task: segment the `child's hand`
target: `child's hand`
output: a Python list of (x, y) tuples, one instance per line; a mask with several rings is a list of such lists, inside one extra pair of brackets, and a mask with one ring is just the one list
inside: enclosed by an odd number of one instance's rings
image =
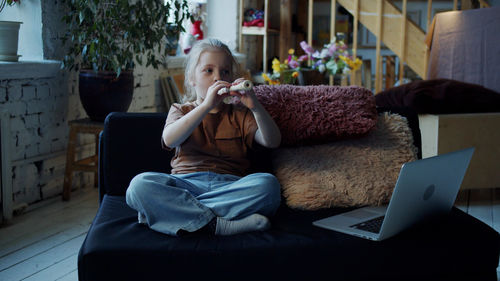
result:
[[(255, 108), (258, 103), (257, 99), (253, 90), (252, 88), (251, 90), (243, 91), (233, 91), (229, 92), (230, 96), (236, 97), (236, 99), (237, 103), (241, 102), (244, 105), (251, 110)], [(241, 78), (236, 79), (231, 85), (237, 85), (241, 83), (247, 79)]]
[(225, 81), (219, 80), (212, 84), (207, 90), (207, 92), (205, 98), (203, 102), (204, 103), (211, 109), (215, 108), (223, 99), (229, 95), (229, 93), (223, 94), (224, 95), (219, 95), (218, 93), (221, 89), (230, 87), (231, 83)]

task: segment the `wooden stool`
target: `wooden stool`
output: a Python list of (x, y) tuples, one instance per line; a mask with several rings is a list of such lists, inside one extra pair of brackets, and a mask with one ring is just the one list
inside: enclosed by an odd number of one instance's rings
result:
[[(67, 155), (63, 189), (63, 200), (70, 200), (73, 172), (77, 171), (94, 172), (94, 186), (97, 187), (98, 179), (98, 154), (99, 134), (103, 129), (104, 123), (93, 121), (88, 118), (75, 120), (69, 122), (70, 130), (67, 149)], [(78, 134), (93, 134), (95, 137), (95, 155), (79, 160), (75, 160), (75, 150)]]

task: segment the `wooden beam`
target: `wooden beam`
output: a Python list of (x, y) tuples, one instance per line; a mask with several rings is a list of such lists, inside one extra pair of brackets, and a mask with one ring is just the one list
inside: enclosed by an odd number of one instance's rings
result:
[[(335, 33), (336, 27), (336, 0), (331, 0), (331, 11), (330, 34), (330, 43), (336, 41), (336, 31)], [(329, 75), (329, 85), (333, 85), (334, 83), (334, 75)]]
[(313, 12), (314, 0), (308, 0), (308, 23), (307, 40), (309, 45), (312, 46), (313, 44), (312, 40), (313, 26)]
[(376, 73), (375, 82), (375, 93), (379, 93), (381, 90), (382, 83), (381, 79), (382, 77), (381, 68), (381, 49), (382, 35), (383, 13), (383, 1), (385, 0), (377, 0), (377, 31), (375, 35), (377, 36), (376, 45), (376, 58), (375, 75)]
[(388, 89), (393, 87), (395, 83), (395, 77), (396, 79), (395, 70), (395, 60), (396, 56), (384, 56), (385, 60), (385, 70), (386, 68), (385, 77), (385, 89)]
[(269, 19), (268, 16), (270, 11), (269, 10), (269, 0), (265, 0), (264, 15), (264, 26), (265, 32), (263, 36), (263, 48), (262, 52), (263, 54), (263, 72), (266, 73), (268, 72), (267, 59), (268, 36), (269, 27), (268, 24)]
[[(424, 58), (426, 46), (425, 39), (426, 36), (423, 30), (418, 27), (414, 22), (408, 20), (407, 24), (406, 61), (406, 65), (416, 72), (421, 78), (425, 77), (424, 64)], [(399, 33), (401, 30), (401, 11), (390, 1), (383, 1), (382, 6), (385, 15), (383, 20), (382, 31), (383, 44), (393, 51), (396, 55), (401, 56), (401, 36)], [(360, 8), (359, 21), (377, 37), (378, 32), (377, 27), (378, 25), (377, 20), (378, 18), (376, 13), (377, 9), (378, 1), (374, 0), (360, 0)], [(352, 14), (354, 14), (354, 1), (350, 0), (337, 0), (337, 3), (345, 8)]]
[(239, 3), (239, 17), (240, 15), (239, 22), (239, 52), (242, 53), (243, 53), (243, 38), (242, 29), (244, 18), (243, 20), (244, 15), (243, 8), (243, 0), (240, 0)]
[(458, 0), (454, 0), (453, 3), (453, 9), (455, 12), (458, 8)]
[(430, 31), (431, 23), (432, 7), (432, 0), (428, 0), (427, 11), (427, 23), (426, 28), (428, 33)]
[(402, 10), (401, 33), (401, 55), (399, 59), (399, 78), (401, 84), (404, 78), (404, 65), (406, 58), (406, 35), (407, 9), (407, 0), (403, 0), (402, 6)]
[(336, 5), (337, 1), (335, 0), (331, 0), (331, 13), (330, 32), (330, 41), (332, 41), (336, 36), (335, 27), (336, 29)]
[[(308, 28), (307, 35), (307, 41), (310, 46), (313, 46), (312, 38), (313, 28), (313, 11), (314, 1), (312, 0), (308, 0), (308, 25), (307, 30)], [(312, 63), (310, 55), (308, 61), (308, 66), (312, 66)]]
[(472, 1), (470, 0), (461, 0), (461, 10), (465, 10), (472, 9), (474, 8), (472, 4)]
[(359, 14), (359, 0), (354, 0), (355, 7), (354, 11), (353, 20), (353, 38), (352, 47), (353, 57), (356, 57), (357, 53), (358, 36), (358, 32)]
[[(354, 3), (355, 5), (353, 23), (353, 39), (352, 46), (353, 58), (356, 58), (357, 54), (358, 40), (358, 34), (359, 14), (359, 0), (355, 0)], [(350, 84), (352, 85), (356, 85), (358, 81), (357, 77), (358, 73), (357, 71), (351, 71), (351, 77)]]
[(280, 11), (280, 22), (279, 45), (279, 56), (281, 61), (288, 57), (288, 52), (289, 48), (292, 48), (291, 35), (292, 31), (291, 22), (292, 15), (291, 10), (291, 0), (281, 0)]

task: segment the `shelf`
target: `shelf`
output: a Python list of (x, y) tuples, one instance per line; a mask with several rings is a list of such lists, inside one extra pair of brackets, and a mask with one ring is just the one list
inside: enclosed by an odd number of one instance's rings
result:
[[(266, 35), (266, 31), (265, 27), (258, 27), (254, 26), (246, 27), (248, 26), (243, 26), (241, 30), (242, 34), (245, 35)], [(278, 34), (279, 32), (279, 30), (273, 29), (268, 29), (267, 32), (267, 34)]]

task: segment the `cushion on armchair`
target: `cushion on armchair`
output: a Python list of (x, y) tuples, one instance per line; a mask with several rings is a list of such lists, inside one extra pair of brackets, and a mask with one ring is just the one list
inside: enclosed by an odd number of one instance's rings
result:
[(273, 152), (273, 169), (282, 186), (282, 192), (288, 206), (301, 209), (312, 210), (334, 207), (344, 207), (387, 204), (394, 188), (402, 164), (416, 159), (416, 148), (413, 144), (412, 134), (405, 118), (399, 115), (385, 113), (379, 116), (376, 126), (368, 135), (356, 139), (342, 140), (323, 144), (295, 147), (279, 148)]
[(495, 112), (500, 111), (500, 94), (492, 90), (479, 85), (448, 79), (434, 79), (417, 81), (388, 89), (378, 93), (375, 97), (377, 107), (388, 108), (394, 108), (409, 107), (418, 113), (437, 114), (462, 113)]
[(365, 134), (375, 126), (377, 118), (377, 112), (373, 93), (367, 89), (356, 86), (345, 87), (320, 85), (316, 86), (301, 86), (285, 85), (271, 86), (261, 85), (254, 88), (257, 98), (275, 121), (280, 129), (282, 136), (282, 145), (286, 146), (326, 142)]

